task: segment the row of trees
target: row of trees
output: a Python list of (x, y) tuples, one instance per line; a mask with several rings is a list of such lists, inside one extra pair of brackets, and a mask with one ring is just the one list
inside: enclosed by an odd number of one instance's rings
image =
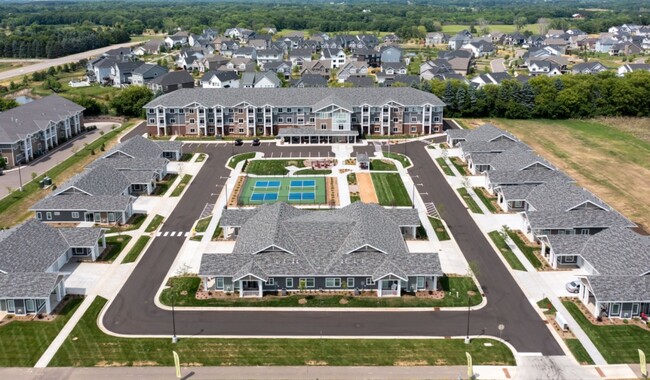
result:
[(620, 78), (611, 73), (601, 73), (597, 75), (565, 75), (558, 77), (539, 76), (522, 83), (516, 80), (508, 80), (499, 85), (486, 85), (478, 89), (459, 81), (434, 81), (422, 83), (420, 89), (434, 93), (447, 105), (444, 116), (455, 117), (501, 117), (517, 119), (540, 118), (556, 119), (575, 118), (588, 118), (602, 116), (621, 116), (644, 117), (650, 116), (650, 72), (644, 71), (630, 73)]
[(16, 58), (55, 58), (98, 48), (118, 43), (128, 42), (130, 38), (129, 33), (123, 29), (117, 28), (95, 30), (89, 27), (73, 27), (69, 28), (32, 26), (15, 31), (8, 35), (0, 34), (0, 56)]

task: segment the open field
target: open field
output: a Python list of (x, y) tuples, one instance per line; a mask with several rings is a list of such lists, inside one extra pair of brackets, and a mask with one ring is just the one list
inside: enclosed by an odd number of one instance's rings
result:
[(543, 157), (575, 179), (579, 185), (589, 190), (634, 222), (642, 226), (646, 231), (650, 230), (650, 204), (645, 190), (650, 189), (650, 118), (607, 118), (596, 120), (548, 120), (464, 119), (465, 124), (471, 127), (490, 122), (509, 131), (536, 150)]
[(637, 326), (629, 325), (620, 325), (598, 326), (591, 323), (583, 314), (576, 304), (571, 301), (562, 301), (565, 307), (588, 336), (605, 359), (609, 364), (626, 363), (638, 363), (639, 358), (637, 349), (640, 349), (647, 353), (650, 352), (650, 332)]
[(35, 62), (13, 61), (9, 62), (3, 61), (0, 60), (0, 72), (10, 70), (28, 65), (32, 64)]
[(395, 173), (371, 173), (372, 180), (378, 200), (380, 205), (389, 206), (411, 206), (412, 202), (399, 174)]
[[(504, 24), (496, 24), (492, 25), (487, 25), (487, 26), (491, 32), (495, 32), (512, 33), (516, 31), (516, 27), (514, 25)], [(441, 30), (445, 33), (451, 34), (455, 34), (463, 30), (470, 30), (470, 25), (454, 24), (450, 24), (448, 25), (443, 25)], [(538, 29), (537, 24), (527, 24), (520, 32), (522, 33), (527, 30), (532, 31), (535, 35), (539, 33)], [(479, 29), (478, 25), (476, 28)]]
[(414, 365), (466, 365), (466, 351), (471, 354), (475, 364), (493, 364), (515, 365), (513, 353), (502, 343), (488, 339), (473, 339), (468, 346), (460, 339), (423, 339), (417, 340), (395, 339), (375, 339), (371, 341), (356, 339), (191, 339), (182, 338), (174, 345), (169, 338), (119, 338), (104, 334), (97, 326), (97, 317), (107, 301), (98, 297), (92, 304), (49, 364), (56, 367), (71, 366), (173, 366), (172, 350), (178, 352), (182, 366), (239, 366), (320, 365), (343, 366), (358, 365), (373, 366)]
[(52, 321), (11, 321), (0, 326), (0, 365), (2, 367), (30, 367), (34, 366), (40, 357), (54, 339), (83, 300), (79, 298), (73, 298), (62, 309), (59, 315)]

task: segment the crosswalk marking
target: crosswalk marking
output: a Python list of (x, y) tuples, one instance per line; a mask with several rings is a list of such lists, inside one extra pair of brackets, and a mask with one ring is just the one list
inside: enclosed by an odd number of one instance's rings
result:
[(163, 233), (164, 238), (165, 237), (170, 233), (167, 231)]
[(156, 233), (156, 237), (189, 237), (191, 233), (191, 231), (160, 231)]
[(175, 231), (172, 231), (170, 234), (171, 237), (174, 237), (176, 233)]
[(427, 212), (427, 215), (440, 219), (440, 216), (438, 211), (436, 208), (434, 203), (430, 202), (424, 204)]
[(160, 237), (162, 234), (161, 230), (160, 232), (159, 230), (156, 235), (158, 237)]
[(184, 236), (187, 237), (188, 237), (190, 233), (189, 232), (185, 232)]

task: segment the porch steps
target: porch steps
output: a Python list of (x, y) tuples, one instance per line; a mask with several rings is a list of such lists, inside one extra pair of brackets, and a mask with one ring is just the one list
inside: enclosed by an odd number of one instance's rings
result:
[(427, 215), (438, 219), (442, 219), (441, 218), (437, 209), (435, 206), (435, 204), (431, 202), (427, 202), (429, 203), (424, 203), (427, 213)]

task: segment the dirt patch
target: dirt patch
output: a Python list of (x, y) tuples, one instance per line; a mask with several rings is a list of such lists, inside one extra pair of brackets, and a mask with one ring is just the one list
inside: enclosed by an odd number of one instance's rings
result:
[(339, 206), (340, 204), (339, 194), (338, 187), (338, 181), (336, 177), (325, 177), (326, 187), (326, 203), (331, 206)]
[(427, 361), (423, 360), (419, 360), (415, 361), (397, 361), (392, 364), (395, 366), (424, 366), (428, 365)]
[(345, 298), (341, 298), (339, 301), (340, 304), (344, 305), (349, 303), (349, 301)]
[(128, 362), (116, 362), (100, 361), (96, 363), (95, 362), (95, 367), (123, 367), (128, 365)]
[(305, 365), (310, 366), (327, 366), (328, 364), (328, 362), (322, 361), (310, 360), (305, 362)]
[(303, 298), (302, 298), (297, 302), (302, 305), (303, 305), (307, 303), (308, 302), (307, 299)]
[(356, 176), (357, 182), (359, 189), (359, 193), (361, 201), (365, 203), (378, 203), (378, 198), (373, 184), (371, 175), (368, 173), (357, 173)]
[(139, 367), (158, 366), (159, 364), (157, 362), (153, 361), (136, 361), (131, 365), (138, 367)]
[(204, 366), (203, 363), (193, 362), (189, 362), (185, 363), (181, 363), (181, 366), (188, 367), (200, 367)]

